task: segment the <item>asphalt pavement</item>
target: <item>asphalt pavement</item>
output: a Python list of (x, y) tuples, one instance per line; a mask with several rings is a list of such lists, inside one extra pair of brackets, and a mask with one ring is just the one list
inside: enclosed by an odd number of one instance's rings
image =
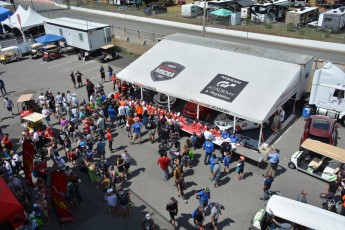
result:
[[(150, 213), (157, 224), (157, 229), (172, 229), (168, 221), (169, 217), (165, 207), (171, 196), (177, 197), (177, 192), (171, 179), (167, 182), (163, 181), (163, 175), (157, 163), (156, 165), (158, 145), (149, 143), (147, 133), (143, 137), (142, 145), (130, 145), (124, 129), (118, 127), (113, 131), (115, 138), (113, 146), (119, 150), (114, 153), (107, 152), (106, 156), (110, 164), (114, 164), (115, 155), (122, 154), (126, 148), (132, 157), (132, 164), (131, 168), (132, 178), (122, 186), (131, 190), (131, 196), (135, 205), (133, 209), (133, 217), (129, 218), (115, 217), (111, 216), (102, 200), (101, 189), (95, 190), (86, 175), (80, 173), (77, 167), (72, 169), (81, 175), (82, 181), (80, 190), (83, 200), (73, 211), (76, 216), (76, 221), (62, 226), (61, 229), (83, 230), (88, 229), (140, 229), (140, 221), (146, 213)], [(266, 202), (259, 199), (262, 195), (263, 179), (261, 174), (265, 171), (258, 168), (256, 162), (247, 162), (245, 168), (245, 181), (236, 181), (235, 162), (231, 164), (232, 170), (231, 174), (221, 178), (219, 188), (214, 188), (209, 179), (209, 168), (202, 163), (203, 151), (199, 149), (196, 153), (196, 159), (192, 168), (186, 170), (186, 196), (189, 200), (187, 205), (179, 198), (179, 214), (177, 218), (179, 225), (179, 229), (192, 229), (192, 222), (191, 213), (199, 205), (195, 195), (196, 191), (207, 186), (211, 188), (211, 202), (219, 202), (224, 206), (223, 217), (220, 221), (220, 229), (233, 229), (238, 230), (247, 229), (254, 214), (260, 209), (264, 208)], [(9, 96), (15, 104), (19, 96), (26, 93), (34, 93), (36, 99), (40, 92), (51, 91), (55, 94), (59, 91), (64, 93), (68, 90), (76, 93), (79, 99), (86, 98), (86, 88), (74, 89), (69, 76), (70, 72), (78, 70), (83, 73), (85, 78), (89, 78), (94, 83), (100, 82), (99, 69), (101, 64), (96, 60), (84, 62), (78, 61), (76, 54), (49, 62), (28, 59), (0, 66), (0, 78), (4, 80)], [(272, 186), (272, 191), (280, 191), (282, 195), (294, 199), (300, 190), (304, 189), (308, 191), (307, 199), (310, 204), (320, 207), (319, 193), (325, 191), (327, 184), (322, 181), (295, 170), (288, 169), (287, 164), (291, 155), (298, 150), (300, 137), (304, 126), (304, 120), (299, 117), (276, 142), (275, 146), (281, 150), (282, 157), (280, 163), (279, 172)], [(20, 135), (23, 129), (20, 125), (19, 117), (11, 118), (9, 112), (1, 107), (0, 112), (2, 119), (1, 125), (4, 132), (9, 134), (20, 150)], [(122, 58), (110, 63), (116, 73), (117, 73), (136, 58), (132, 56), (122, 55)], [(344, 148), (345, 128), (339, 127), (339, 146)], [(52, 211), (52, 223), (42, 229), (60, 229)], [(105, 83), (106, 94), (112, 91), (111, 83)], [(210, 217), (207, 215), (205, 224), (210, 222)], [(186, 137), (182, 137), (181, 143), (185, 142)], [(54, 128), (60, 128), (56, 124)]]

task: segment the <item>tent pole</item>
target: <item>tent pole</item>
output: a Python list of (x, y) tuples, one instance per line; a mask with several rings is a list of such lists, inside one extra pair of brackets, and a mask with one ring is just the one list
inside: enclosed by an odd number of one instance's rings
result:
[(170, 97), (171, 96), (167, 95), (168, 99), (168, 111), (170, 114)]
[(258, 144), (258, 149), (261, 145), (261, 140), (263, 132), (263, 125), (261, 122), (260, 129), (259, 137)]
[(233, 131), (231, 132), (236, 132), (237, 131), (236, 128), (236, 116), (234, 116), (233, 125)]
[(199, 121), (199, 113), (200, 107), (199, 109), (199, 104), (197, 104), (197, 118)]
[(143, 89), (144, 88), (140, 87), (141, 91), (141, 99), (143, 99)]

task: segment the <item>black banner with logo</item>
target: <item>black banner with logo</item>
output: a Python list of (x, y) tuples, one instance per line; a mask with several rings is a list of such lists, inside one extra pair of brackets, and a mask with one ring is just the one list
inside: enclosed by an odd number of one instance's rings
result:
[(157, 67), (153, 70), (151, 72), (151, 77), (153, 81), (163, 81), (170, 80), (174, 78), (186, 68), (184, 66), (177, 63), (171, 62), (165, 61), (167, 62), (163, 62)]
[(233, 102), (236, 97), (238, 96), (248, 83), (248, 82), (237, 79), (223, 74), (217, 74), (214, 78), (200, 93), (208, 95), (228, 102)]

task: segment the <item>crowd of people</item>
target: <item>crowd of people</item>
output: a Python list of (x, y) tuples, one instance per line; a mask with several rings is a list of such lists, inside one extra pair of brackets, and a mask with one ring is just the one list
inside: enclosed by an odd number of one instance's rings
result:
[[(50, 201), (48, 164), (54, 169), (64, 173), (68, 179), (66, 197), (67, 203), (70, 209), (74, 208), (83, 200), (79, 188), (80, 178), (73, 168), (77, 167), (86, 174), (95, 189), (101, 188), (106, 203), (111, 214), (126, 217), (132, 216), (131, 207), (135, 204), (131, 201), (129, 189), (123, 187), (123, 182), (130, 179), (130, 171), (131, 157), (127, 149), (122, 150), (118, 148), (121, 143), (114, 143), (113, 128), (118, 127), (126, 133), (130, 144), (142, 144), (142, 127), (148, 130), (149, 139), (151, 143), (159, 142), (157, 163), (163, 172), (163, 180), (167, 181), (172, 177), (177, 193), (177, 197), (188, 203), (188, 199), (185, 195), (185, 171), (196, 166), (194, 158), (194, 151), (198, 148), (204, 149), (204, 164), (209, 166), (210, 174), (209, 180), (213, 182), (213, 188), (220, 187), (219, 181), (222, 174), (226, 176), (231, 172), (230, 167), (233, 157), (232, 144), (238, 144), (240, 140), (236, 135), (228, 130), (222, 132), (198, 121), (188, 124), (186, 118), (177, 112), (170, 112), (165, 108), (153, 104), (137, 98), (135, 86), (117, 79), (111, 68), (108, 68), (109, 81), (113, 83), (114, 93), (106, 94), (102, 84), (94, 85), (91, 80), (85, 78), (86, 99), (78, 98), (77, 94), (69, 91), (53, 93), (48, 91), (40, 93), (37, 102), (41, 112), (45, 117), (48, 128), (41, 121), (27, 126), (28, 132), (22, 132), (22, 141), (29, 141), (34, 145), (35, 151), (33, 174), (35, 181), (34, 190), (27, 188), (20, 179), (22, 172), (22, 159), (13, 147), (10, 139), (6, 133), (2, 140), (3, 152), (1, 174), (26, 211), (28, 217), (24, 226), (37, 226), (50, 224)], [(210, 217), (210, 226), (216, 229), (222, 214), (221, 209), (222, 205), (217, 202), (211, 202), (210, 189), (206, 187), (197, 192), (196, 197), (199, 201), (199, 206), (194, 210), (192, 215), (195, 229), (205, 229), (206, 210), (211, 206)], [(267, 156), (269, 166), (265, 175), (262, 199), (266, 200), (270, 197), (269, 190), (275, 178), (280, 156), (279, 150), (272, 148)], [(171, 224), (178, 229), (178, 224), (175, 217), (178, 213), (178, 200), (172, 196), (166, 207), (171, 219)], [(245, 156), (240, 156), (235, 168), (236, 174), (235, 179), (240, 181), (244, 179)], [(194, 131), (184, 144), (180, 142), (181, 129), (187, 125), (194, 127), (198, 126), (198, 133)], [(78, 71), (70, 74), (74, 88), (83, 87), (83, 74)], [(142, 229), (153, 229), (155, 223), (150, 215), (146, 214), (141, 223)], [(220, 157), (217, 156), (212, 140), (215, 135), (228, 140), (222, 143), (220, 147)], [(112, 166), (106, 157), (107, 147), (110, 153), (116, 155), (116, 161)], [(304, 189), (299, 196), (298, 200), (306, 202)], [(106, 82), (103, 65), (100, 70), (102, 81)], [(337, 180), (335, 185), (331, 184), (333, 191), (337, 184), (337, 190), (343, 185)], [(5, 98), (6, 108), (9, 99)], [(58, 123), (51, 122), (53, 117)], [(280, 129), (278, 124), (274, 129)], [(50, 135), (45, 134), (46, 129)]]

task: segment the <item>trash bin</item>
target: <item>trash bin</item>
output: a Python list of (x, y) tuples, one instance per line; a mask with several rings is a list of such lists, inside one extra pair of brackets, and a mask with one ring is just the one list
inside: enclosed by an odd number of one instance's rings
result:
[(305, 104), (303, 108), (303, 111), (302, 116), (305, 118), (309, 118), (311, 113), (311, 105), (309, 104)]

